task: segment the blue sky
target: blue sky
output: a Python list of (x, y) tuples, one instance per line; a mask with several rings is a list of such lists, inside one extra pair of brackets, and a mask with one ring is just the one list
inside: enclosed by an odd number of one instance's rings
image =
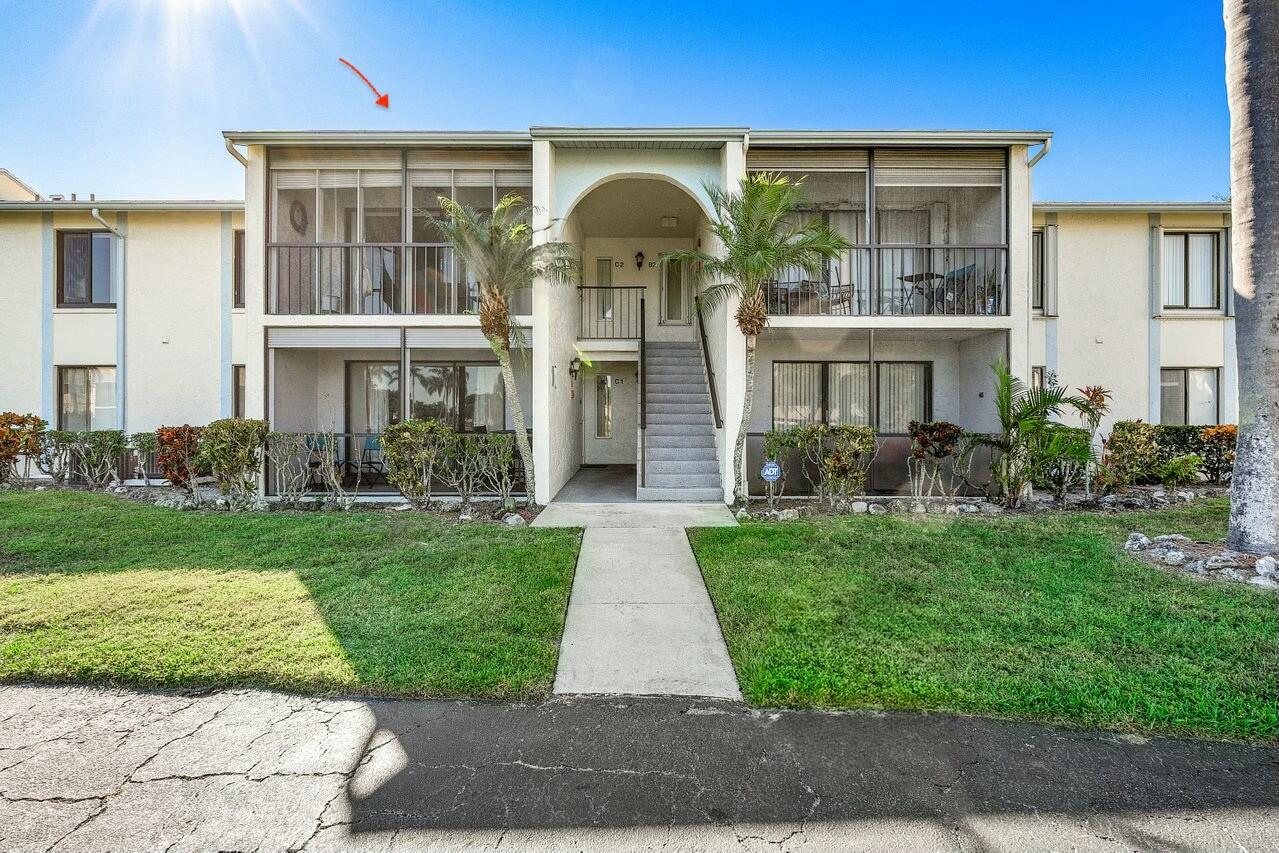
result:
[[(1056, 132), (1053, 150), (1034, 172), (1037, 199), (1203, 199), (1228, 191), (1228, 122), (1223, 79), (1224, 34), (1219, 4), (1212, 0), (989, 2), (702, 2), (557, 3), (423, 2), (341, 3), (294, 0), (102, 0), (95, 2), (0, 1), (7, 46), (0, 58), (0, 163), (43, 193), (96, 192), (99, 197), (240, 198), (243, 173), (222, 147), (222, 129), (523, 129), (532, 124), (740, 124), (760, 128), (1044, 128)], [(359, 66), (392, 101), (389, 112), (375, 107), (373, 94), (337, 59), (342, 55)]]

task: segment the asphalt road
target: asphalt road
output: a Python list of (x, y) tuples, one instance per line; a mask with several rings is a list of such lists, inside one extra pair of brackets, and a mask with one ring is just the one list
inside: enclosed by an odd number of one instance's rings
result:
[(1077, 732), (1034, 725), (941, 715), (753, 711), (729, 702), (684, 699), (564, 698), (533, 704), (307, 698), (252, 690), (189, 695), (64, 687), (0, 687), (0, 849), (7, 850), (792, 850), (1279, 850), (1279, 748)]

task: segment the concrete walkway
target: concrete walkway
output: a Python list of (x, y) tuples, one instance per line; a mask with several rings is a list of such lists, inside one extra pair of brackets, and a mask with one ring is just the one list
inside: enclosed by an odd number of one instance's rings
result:
[(569, 526), (585, 528), (565, 624), (554, 688), (556, 694), (686, 695), (740, 700), (741, 695), (714, 610), (683, 526), (728, 526), (736, 523), (723, 504), (637, 504), (552, 504), (534, 521), (536, 526)]
[(580, 697), (521, 703), (362, 700), (238, 690), (198, 695), (16, 685), (0, 688), (0, 851), (281, 851), (379, 853), (422, 851), (624, 851), (805, 853), (904, 850), (968, 853), (982, 851), (1274, 850), (1279, 826), (1279, 750), (1272, 746), (1151, 739), (939, 714), (753, 711), (734, 703), (705, 699)]

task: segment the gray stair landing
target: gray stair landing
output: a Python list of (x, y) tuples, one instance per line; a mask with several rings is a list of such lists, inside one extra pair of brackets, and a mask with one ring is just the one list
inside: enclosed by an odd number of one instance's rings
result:
[(712, 409), (700, 350), (695, 342), (653, 342), (645, 345), (647, 426), (644, 432), (644, 485), (637, 487), (637, 499), (653, 501), (723, 501), (723, 493), (716, 451)]

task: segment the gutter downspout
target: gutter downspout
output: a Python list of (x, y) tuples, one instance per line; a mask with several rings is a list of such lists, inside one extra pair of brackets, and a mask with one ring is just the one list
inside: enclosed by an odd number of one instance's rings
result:
[(1052, 136), (1044, 138), (1041, 148), (1028, 162), (1028, 168), (1033, 168), (1042, 158), (1048, 154), (1051, 148)]
[(249, 162), (245, 156), (240, 153), (233, 142), (228, 138), (224, 138), (224, 143), (227, 150), (230, 154), (246, 168), (249, 166)]
[(127, 433), (127, 403), (126, 338), (126, 261), (127, 243), (125, 237), (127, 226), (127, 214), (120, 212), (116, 213), (117, 226), (110, 225), (102, 216), (99, 208), (92, 207), (89, 215), (117, 238), (119, 249), (115, 254), (112, 271), (116, 317), (116, 386), (117, 428)]

